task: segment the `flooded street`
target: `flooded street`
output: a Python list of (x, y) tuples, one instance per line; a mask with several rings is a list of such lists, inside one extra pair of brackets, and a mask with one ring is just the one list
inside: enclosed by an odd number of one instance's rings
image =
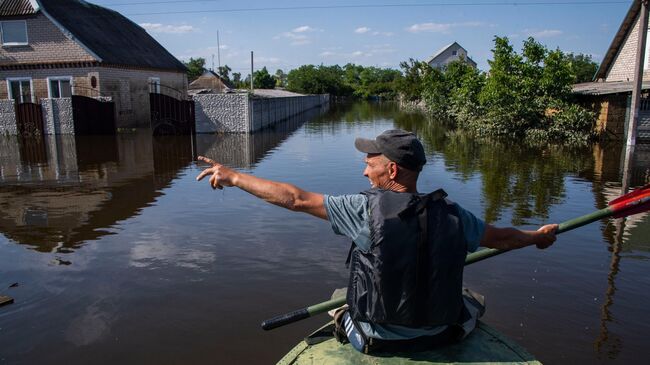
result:
[[(363, 174), (363, 155), (352, 146), (356, 137), (370, 138), (393, 126), (416, 132), (424, 142), (428, 160), (418, 182), (421, 193), (444, 187), (450, 198), (491, 224), (531, 229), (548, 222), (558, 223), (602, 208), (622, 192), (622, 145), (612, 143), (581, 148), (557, 147), (540, 148), (480, 141), (426, 122), (421, 115), (400, 112), (393, 104), (335, 105), (324, 115), (305, 115), (260, 133), (187, 137), (152, 137), (148, 131), (98, 137), (48, 136), (39, 141), (0, 136), (0, 294), (14, 297), (15, 303), (0, 307), (0, 364), (274, 364), (303, 337), (328, 319), (324, 315), (265, 333), (260, 327), (261, 320), (329, 299), (332, 290), (347, 284), (345, 261), (350, 242), (334, 234), (326, 221), (269, 205), (238, 189), (212, 190), (207, 183), (194, 181), (202, 167), (194, 161), (201, 154), (256, 176), (292, 183), (304, 189), (329, 194), (357, 193), (370, 187)], [(465, 269), (465, 285), (486, 296), (487, 312), (484, 321), (514, 339), (544, 363), (627, 363), (650, 357), (648, 307), (650, 300), (650, 216), (646, 212), (623, 221), (605, 220), (562, 234), (555, 245), (544, 251), (528, 248), (483, 261)], [(650, 147), (639, 145), (630, 172), (630, 187), (644, 185), (650, 168)]]

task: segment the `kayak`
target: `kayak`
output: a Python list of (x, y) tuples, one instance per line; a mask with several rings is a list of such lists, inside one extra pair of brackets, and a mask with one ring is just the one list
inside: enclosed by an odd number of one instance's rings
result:
[(332, 335), (333, 322), (329, 323), (308, 336), (283, 357), (277, 364), (282, 365), (326, 364), (347, 365), (360, 365), (364, 364), (383, 365), (438, 364), (519, 364), (541, 365), (533, 356), (520, 346), (491, 327), (479, 321), (478, 325), (470, 335), (462, 341), (456, 344), (439, 348), (429, 351), (413, 353), (383, 353), (375, 355), (365, 355), (355, 350), (349, 343), (344, 345), (339, 343)]

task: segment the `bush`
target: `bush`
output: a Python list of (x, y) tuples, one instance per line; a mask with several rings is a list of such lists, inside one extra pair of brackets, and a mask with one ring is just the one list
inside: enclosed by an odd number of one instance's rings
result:
[(524, 43), (520, 54), (515, 52), (507, 37), (495, 37), (492, 61), (488, 61), (491, 67), (489, 74), (482, 73), (461, 60), (450, 63), (443, 70), (433, 69), (423, 63), (412, 60), (401, 64), (404, 74), (400, 88), (403, 98), (409, 101), (424, 100), (427, 110), (435, 119), (449, 121), (457, 127), (469, 130), (480, 136), (503, 136), (527, 139), (533, 141), (562, 141), (571, 143), (590, 140), (595, 137), (593, 131), (595, 113), (569, 102), (571, 86), (576, 79), (575, 70), (575, 57), (558, 50), (549, 50), (532, 38), (528, 38)]

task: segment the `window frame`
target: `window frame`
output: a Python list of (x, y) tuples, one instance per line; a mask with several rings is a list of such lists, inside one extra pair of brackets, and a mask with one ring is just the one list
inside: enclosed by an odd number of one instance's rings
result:
[[(48, 98), (52, 99), (53, 97), (52, 96), (51, 81), (69, 81), (70, 83), (71, 91), (71, 95), (74, 95), (74, 90), (73, 77), (71, 76), (52, 76), (46, 78), (47, 82), (48, 96)], [(59, 85), (59, 90), (61, 90), (60, 86), (60, 82)], [(64, 98), (61, 96), (57, 97), (60, 98)]]
[[(33, 79), (30, 77), (7, 77), (6, 80), (8, 95), (8, 99), (11, 100), (15, 100), (15, 99), (12, 94), (11, 87), (11, 82), (14, 81), (22, 82), (23, 81), (29, 81), (30, 83), (30, 99), (32, 99), (28, 102), (35, 103), (34, 94)], [(20, 101), (20, 103), (25, 103), (25, 101)], [(22, 98), (22, 91), (20, 97)], [(22, 85), (20, 87), (22, 90)]]
[[(148, 80), (149, 89), (149, 93), (155, 93), (160, 94), (161, 92), (161, 86), (160, 77), (149, 77)], [(152, 90), (152, 86), (154, 86), (153, 91)]]
[[(29, 36), (27, 30), (27, 25), (26, 20), (2, 20), (4, 21), (0, 21), (0, 43), (2, 43), (2, 47), (9, 47), (24, 46), (29, 45)], [(3, 24), (5, 23), (9, 23), (11, 22), (22, 22), (24, 25), (25, 37), (26, 41), (24, 43), (22, 42), (5, 42), (4, 39), (4, 33), (5, 35)]]

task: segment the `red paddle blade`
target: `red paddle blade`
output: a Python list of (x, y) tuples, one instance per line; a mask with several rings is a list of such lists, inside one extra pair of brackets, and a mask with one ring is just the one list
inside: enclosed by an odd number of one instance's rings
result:
[(650, 210), (650, 184), (649, 184), (642, 187), (611, 201), (608, 204), (613, 212), (615, 218), (619, 218), (639, 213)]

